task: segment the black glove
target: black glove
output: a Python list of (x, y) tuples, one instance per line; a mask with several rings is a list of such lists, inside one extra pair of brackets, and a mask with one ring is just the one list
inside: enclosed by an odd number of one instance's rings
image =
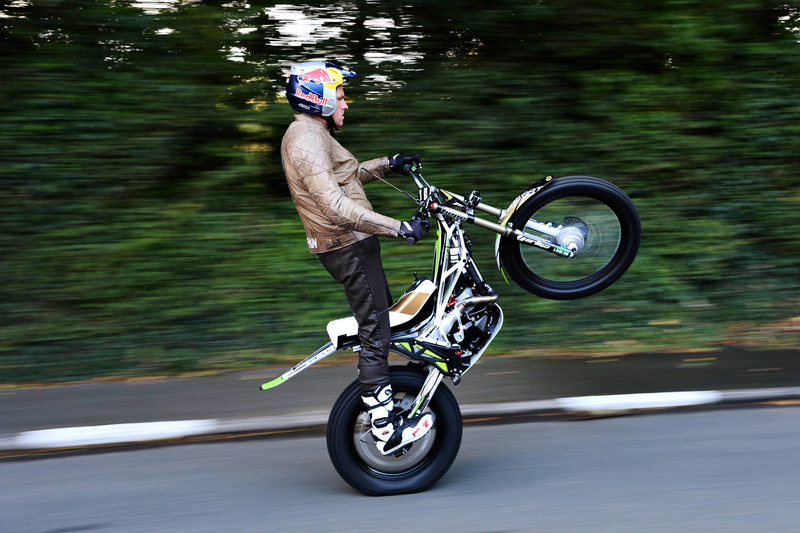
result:
[(423, 231), (427, 233), (430, 229), (430, 224), (427, 220), (415, 219), (401, 223), (399, 233), (401, 237), (405, 237), (408, 244), (413, 244), (420, 240), (423, 236)]
[(421, 164), (421, 159), (419, 155), (408, 156), (403, 153), (399, 153), (389, 158), (389, 162), (392, 172), (408, 175), (408, 171), (405, 169), (406, 165), (417, 165)]

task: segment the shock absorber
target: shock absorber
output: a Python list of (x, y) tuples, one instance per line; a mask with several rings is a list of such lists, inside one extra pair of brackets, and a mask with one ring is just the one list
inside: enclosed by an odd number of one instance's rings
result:
[(467, 273), (471, 280), (473, 284), (475, 291), (479, 294), (484, 294), (486, 285), (483, 278), (476, 268), (474, 263), (470, 259), (467, 263), (466, 267)]

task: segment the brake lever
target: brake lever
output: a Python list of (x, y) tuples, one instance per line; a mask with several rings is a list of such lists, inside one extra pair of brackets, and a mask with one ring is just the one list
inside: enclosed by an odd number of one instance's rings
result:
[[(412, 220), (416, 220), (425, 221), (426, 225), (424, 229), (425, 233), (430, 232), (430, 222), (428, 222), (428, 216), (425, 216), (419, 208), (412, 217)], [(407, 244), (412, 245), (419, 241), (412, 237), (408, 237), (406, 240)]]
[[(430, 229), (430, 222), (427, 222), (430, 217), (427, 207), (426, 202), (419, 204), (419, 206), (412, 216), (410, 220), (415, 220), (426, 221), (427, 227), (425, 230), (426, 234)], [(407, 244), (412, 245), (419, 242), (412, 237), (406, 238)]]
[(421, 162), (417, 163), (412, 164), (408, 163), (404, 165), (403, 170), (407, 175), (411, 175), (412, 171), (416, 173), (422, 166)]

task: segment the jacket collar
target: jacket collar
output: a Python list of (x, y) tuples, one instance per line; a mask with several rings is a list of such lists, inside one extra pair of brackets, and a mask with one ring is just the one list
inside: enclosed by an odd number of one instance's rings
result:
[(327, 130), (328, 128), (325, 122), (318, 120), (311, 115), (304, 113), (300, 113), (295, 116), (295, 120), (304, 123), (313, 125), (322, 129)]

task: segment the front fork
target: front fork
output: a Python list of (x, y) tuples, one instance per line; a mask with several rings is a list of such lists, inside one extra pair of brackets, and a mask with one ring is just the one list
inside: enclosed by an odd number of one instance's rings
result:
[[(495, 223), (477, 217), (473, 214), (433, 202), (429, 205), (433, 213), (442, 213), (449, 216), (494, 232), (498, 234), (498, 243), (501, 238), (512, 238), (524, 243), (534, 246), (563, 258), (572, 259), (584, 244), (584, 235), (576, 230), (551, 223), (544, 223), (534, 220), (528, 221), (524, 228), (513, 228), (506, 219), (502, 224)], [(491, 214), (498, 213), (504, 216), (505, 212), (479, 203), (478, 209)], [(533, 230), (552, 237), (555, 242), (528, 232), (527, 230)], [(447, 193), (457, 197), (459, 196), (448, 192)]]
[(408, 414), (409, 418), (421, 413), (426, 409), (439, 385), (442, 381), (444, 374), (437, 368), (433, 365), (427, 365), (428, 375), (425, 380), (422, 387), (414, 401), (413, 405)]

